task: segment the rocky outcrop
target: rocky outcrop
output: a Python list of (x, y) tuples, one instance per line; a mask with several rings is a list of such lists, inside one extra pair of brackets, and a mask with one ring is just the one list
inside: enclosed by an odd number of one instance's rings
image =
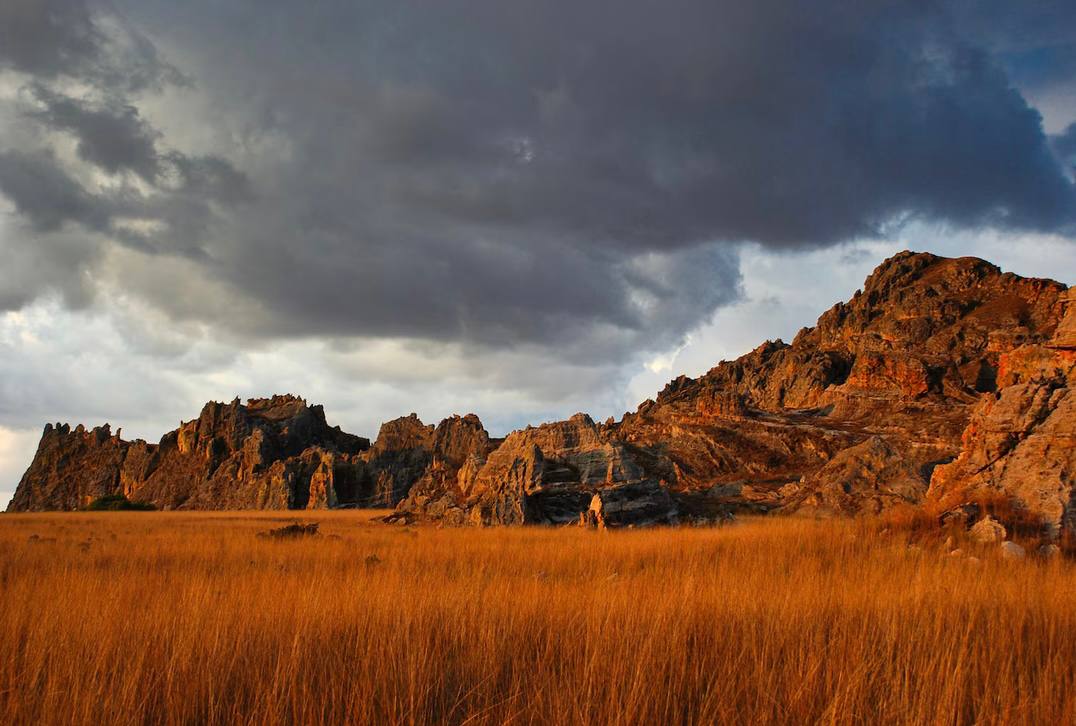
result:
[(486, 456), (470, 455), (455, 471), (446, 463), (431, 468), (389, 519), (404, 522), (431, 519), (451, 524), (564, 524), (579, 522), (580, 514), (588, 508), (595, 493), (618, 487), (643, 485), (665, 491), (661, 475), (669, 473), (668, 462), (609, 437), (588, 415), (580, 413), (567, 420), (524, 429), (511, 434)]
[(108, 425), (91, 430), (59, 424), (46, 426), (37, 453), (8, 507), (11, 512), (78, 508), (99, 497), (118, 494), (165, 509), (309, 509), (343, 507), (392, 507), (408, 495), (415, 484), (442, 468), (458, 469), (472, 456), (486, 458), (493, 445), (477, 416), (448, 417), (436, 427), (424, 425), (415, 414), (384, 423), (373, 447), (368, 440), (327, 425), (322, 406), (309, 406), (304, 399), (288, 395), (226, 404), (207, 402), (199, 417), (164, 435), (158, 444), (125, 440), (112, 435)]
[(622, 419), (598, 425), (586, 414), (513, 432), (503, 440), (491, 439), (476, 416), (453, 416), (432, 427), (412, 415), (383, 424), (374, 444), (326, 426), (322, 409), (290, 396), (206, 406), (201, 415), (153, 444), (123, 441), (106, 429), (49, 427), (10, 509), (71, 508), (102, 494), (119, 493), (167, 508), (396, 506), (392, 521), (428, 520), (454, 525), (591, 523), (596, 526), (723, 521), (732, 512), (875, 513), (898, 504), (931, 500), (949, 514), (974, 503), (976, 491), (1003, 492), (1054, 532), (1076, 525), (1073, 502), (1073, 368), (1076, 357), (1076, 317), (1064, 310), (1072, 292), (1059, 282), (1018, 277), (977, 258), (950, 259), (905, 251), (880, 265), (848, 302), (836, 304), (790, 343), (771, 341), (694, 379), (682, 375)]
[(1047, 347), (1053, 350), (1072, 352), (1076, 350), (1076, 289), (1069, 289), (1061, 301), (1067, 307), (1067, 313), (1062, 320), (1051, 340), (1047, 343)]
[(804, 477), (799, 484), (788, 487), (783, 493), (785, 498), (782, 504), (787, 510), (818, 515), (843, 515), (876, 514), (896, 504), (915, 504), (920, 502), (927, 489), (922, 473), (918, 471), (882, 436), (873, 436), (865, 441), (842, 450), (823, 466)]
[(228, 404), (208, 402), (197, 419), (182, 424), (154, 445), (141, 440), (129, 442), (111, 434), (107, 425), (88, 432), (82, 427), (46, 426), (37, 454), (8, 507), (11, 512), (78, 508), (101, 496), (120, 493), (129, 499), (150, 502), (162, 509), (323, 508), (353, 502), (360, 492), (363, 474), (362, 452), (369, 447), (369, 441), (327, 425), (322, 406), (311, 406), (295, 396), (275, 396), (270, 399), (252, 399), (244, 405), (237, 399)]
[(408, 494), (411, 486), (424, 472), (432, 460), (434, 426), (423, 424), (415, 413), (383, 423), (374, 444), (366, 458), (368, 475), (372, 481), (372, 493), (365, 503), (373, 507), (392, 507)]
[(610, 427), (610, 436), (665, 455), (675, 471), (668, 484), (676, 491), (708, 492), (734, 506), (755, 511), (803, 509), (815, 513), (874, 512), (900, 502), (921, 502), (935, 466), (959, 455), (962, 433), (980, 396), (996, 392), (1006, 357), (1022, 347), (1044, 345), (1057, 332), (1065, 286), (1049, 280), (1021, 278), (976, 258), (945, 259), (928, 254), (904, 252), (883, 263), (847, 303), (839, 303), (821, 316), (815, 327), (802, 329), (791, 344), (771, 340), (735, 361), (723, 362), (696, 380), (682, 376), (669, 384), (658, 396)]
[(1015, 516), (1039, 525), (1043, 533), (1051, 538), (1076, 529), (1076, 343), (1071, 336), (1076, 327), (1076, 296), (1065, 296), (1066, 313), (1054, 336), (1042, 345), (1024, 345), (1003, 356), (999, 366), (1000, 390), (984, 397), (975, 409), (962, 438), (962, 448), (956, 460), (934, 470), (929, 495), (932, 501), (943, 509), (955, 502), (982, 497), (992, 499), (1007, 498)]
[(113, 435), (108, 424), (87, 431), (81, 424), (73, 429), (67, 424), (46, 424), (35, 456), (8, 506), (8, 511), (34, 511), (48, 509), (71, 510), (100, 497), (122, 492), (121, 475), (130, 444)]

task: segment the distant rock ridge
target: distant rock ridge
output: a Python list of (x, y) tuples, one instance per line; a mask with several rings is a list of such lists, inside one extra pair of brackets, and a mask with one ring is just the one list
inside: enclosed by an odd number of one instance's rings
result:
[(947, 258), (904, 251), (881, 264), (848, 302), (836, 304), (790, 342), (769, 341), (734, 361), (723, 361), (698, 379), (681, 376), (620, 420), (597, 424), (586, 414), (513, 432), (502, 440), (491, 438), (473, 413), (427, 426), (414, 414), (384, 423), (374, 443), (327, 426), (322, 409), (291, 395), (206, 406), (201, 415), (155, 443), (125, 442), (103, 429), (46, 427), (39, 450), (8, 509), (14, 511), (73, 508), (101, 494), (120, 493), (168, 508), (294, 508), (360, 506), (396, 507), (391, 521), (473, 525), (580, 522), (602, 527), (722, 521), (734, 512), (794, 512), (816, 515), (876, 513), (896, 504), (961, 498), (979, 486), (1004, 490), (1042, 515), (1054, 532), (1076, 525), (1069, 503), (1074, 467), (1062, 445), (1072, 431), (1072, 360), (1076, 353), (1076, 320), (1072, 292), (1059, 282), (1016, 276), (978, 258)]
[(12, 512), (78, 508), (99, 497), (116, 493), (152, 503), (163, 509), (219, 509), (328, 507), (353, 501), (361, 488), (362, 453), (369, 449), (369, 441), (327, 425), (322, 406), (311, 406), (296, 396), (286, 395), (250, 400), (244, 405), (237, 399), (227, 404), (215, 402), (206, 403), (199, 417), (164, 435), (158, 444), (112, 436), (107, 424), (87, 432), (81, 425), (72, 430), (66, 425), (46, 426), (36, 454), (7, 509)]

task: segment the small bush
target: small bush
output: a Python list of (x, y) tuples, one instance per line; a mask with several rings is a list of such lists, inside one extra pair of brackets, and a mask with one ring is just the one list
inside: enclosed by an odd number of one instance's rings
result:
[(85, 511), (153, 511), (157, 509), (152, 503), (140, 501), (133, 501), (128, 499), (125, 495), (119, 494), (101, 496), (91, 502), (85, 507)]
[(286, 539), (298, 538), (310, 536), (316, 536), (318, 533), (319, 523), (315, 522), (305, 524), (296, 522), (285, 526), (258, 533), (259, 537), (267, 538)]

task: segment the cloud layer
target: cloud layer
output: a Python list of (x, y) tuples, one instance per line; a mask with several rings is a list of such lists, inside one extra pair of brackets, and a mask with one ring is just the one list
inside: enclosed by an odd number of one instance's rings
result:
[[(0, 60), (17, 78), (9, 112), (29, 142), (0, 152), (0, 188), (28, 227), (13, 244), (49, 244), (35, 235), (77, 229), (91, 248), (126, 245), (148, 255), (197, 260), (182, 273), (210, 278), (216, 294), (200, 304), (159, 285), (143, 265), (122, 271), (131, 291), (178, 319), (196, 319), (240, 334), (264, 338), (326, 335), (461, 340), (489, 346), (555, 343), (600, 331), (595, 357), (625, 352), (641, 343), (666, 347), (736, 295), (736, 244), (745, 240), (781, 248), (810, 248), (882, 233), (911, 218), (1042, 232), (1069, 229), (1075, 214), (1073, 187), (1040, 123), (988, 48), (955, 32), (956, 9), (929, 4), (865, 3), (789, 8), (785, 3), (619, 2), (317, 3), (183, 4), (131, 3), (121, 11), (66, 0), (5, 5)], [(219, 129), (209, 148), (192, 154), (179, 146), (202, 123)], [(171, 277), (181, 273), (175, 260), (153, 261)], [(109, 276), (83, 259), (92, 278)]]

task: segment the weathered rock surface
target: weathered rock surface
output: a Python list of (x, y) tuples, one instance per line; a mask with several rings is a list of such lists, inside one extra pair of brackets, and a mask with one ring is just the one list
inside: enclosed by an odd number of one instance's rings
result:
[(415, 413), (382, 424), (374, 444), (366, 458), (368, 474), (373, 483), (371, 496), (365, 503), (370, 506), (379, 507), (393, 506), (409, 492), (412, 483), (420, 477), (432, 460), (434, 429), (433, 425), (424, 425)]
[(46, 424), (35, 456), (8, 506), (8, 511), (31, 511), (49, 509), (72, 509), (108, 494), (123, 493), (119, 483), (130, 444), (113, 435), (108, 424), (87, 431), (81, 424), (73, 429), (68, 424)]
[(720, 521), (732, 512), (875, 513), (897, 504), (937, 498), (955, 512), (981, 490), (1005, 491), (1056, 531), (1076, 524), (1073, 504), (1073, 369), (1076, 358), (1076, 318), (1063, 312), (1070, 293), (1062, 283), (1007, 274), (984, 260), (904, 252), (882, 263), (848, 302), (836, 304), (789, 344), (772, 340), (734, 361), (722, 362), (698, 379), (681, 376), (620, 420), (598, 425), (586, 414), (513, 432), (503, 440), (491, 439), (476, 416), (450, 417), (434, 428), (413, 415), (383, 424), (374, 444), (326, 426), (322, 410), (293, 397), (207, 405), (201, 416), (154, 444), (122, 441), (105, 429), (48, 428), (10, 509), (68, 508), (112, 492), (174, 508), (397, 506), (393, 521), (429, 520), (455, 525), (591, 522), (609, 527), (651, 523)]
[(609, 429), (610, 436), (667, 456), (675, 473), (668, 485), (679, 491), (709, 491), (738, 508), (758, 511), (802, 509), (818, 513), (875, 512), (897, 503), (921, 501), (935, 466), (958, 456), (962, 433), (980, 396), (996, 392), (1005, 356), (1022, 347), (1045, 344), (1058, 329), (1065, 286), (1053, 281), (1021, 278), (976, 258), (945, 259), (928, 254), (904, 252), (881, 264), (849, 302), (836, 305), (820, 317), (815, 327), (802, 330), (791, 344), (771, 340), (736, 361), (723, 362), (696, 380), (682, 376)]
[(133, 500), (148, 501), (163, 509), (324, 508), (352, 502), (360, 493), (363, 470), (361, 453), (369, 447), (369, 441), (327, 425), (323, 409), (294, 396), (276, 396), (270, 399), (252, 399), (244, 405), (237, 399), (228, 404), (208, 402), (197, 419), (186, 422), (154, 444), (139, 440), (129, 442), (111, 434), (108, 425), (88, 431), (63, 425), (46, 426), (37, 453), (8, 507), (10, 512), (77, 508), (107, 494), (122, 494)]
[(579, 515), (589, 504), (592, 492), (600, 487), (612, 484), (644, 481), (652, 474), (656, 463), (649, 455), (631, 451), (626, 444), (611, 441), (587, 414), (577, 414), (568, 420), (525, 429), (510, 434), (501, 444), (486, 455), (474, 452), (454, 467), (447, 461), (431, 469), (414, 488), (410, 497), (400, 504), (394, 520), (434, 519), (453, 524), (515, 524), (534, 523), (561, 524), (578, 521)]
[(956, 460), (933, 471), (929, 496), (943, 506), (958, 499), (971, 499), (985, 494), (991, 498), (1008, 497), (1023, 519), (1041, 524), (1042, 533), (1053, 538), (1076, 528), (1076, 354), (1076, 343), (1070, 335), (1076, 327), (1076, 298), (1068, 296), (1066, 313), (1054, 336), (1042, 345), (1024, 345), (1002, 356), (999, 373), (1000, 390), (984, 397), (974, 410), (962, 438), (963, 446)]
[(915, 504), (920, 502), (927, 489), (923, 476), (883, 436), (873, 436), (865, 441), (842, 450), (824, 465), (787, 490), (784, 506), (790, 510), (823, 515), (876, 514), (895, 504)]
[(611, 528), (629, 526), (650, 526), (658, 524), (674, 525), (679, 523), (679, 509), (675, 501), (666, 488), (651, 480), (640, 482), (600, 488), (593, 495), (587, 511), (582, 515), (581, 523), (587, 526), (602, 528)]

